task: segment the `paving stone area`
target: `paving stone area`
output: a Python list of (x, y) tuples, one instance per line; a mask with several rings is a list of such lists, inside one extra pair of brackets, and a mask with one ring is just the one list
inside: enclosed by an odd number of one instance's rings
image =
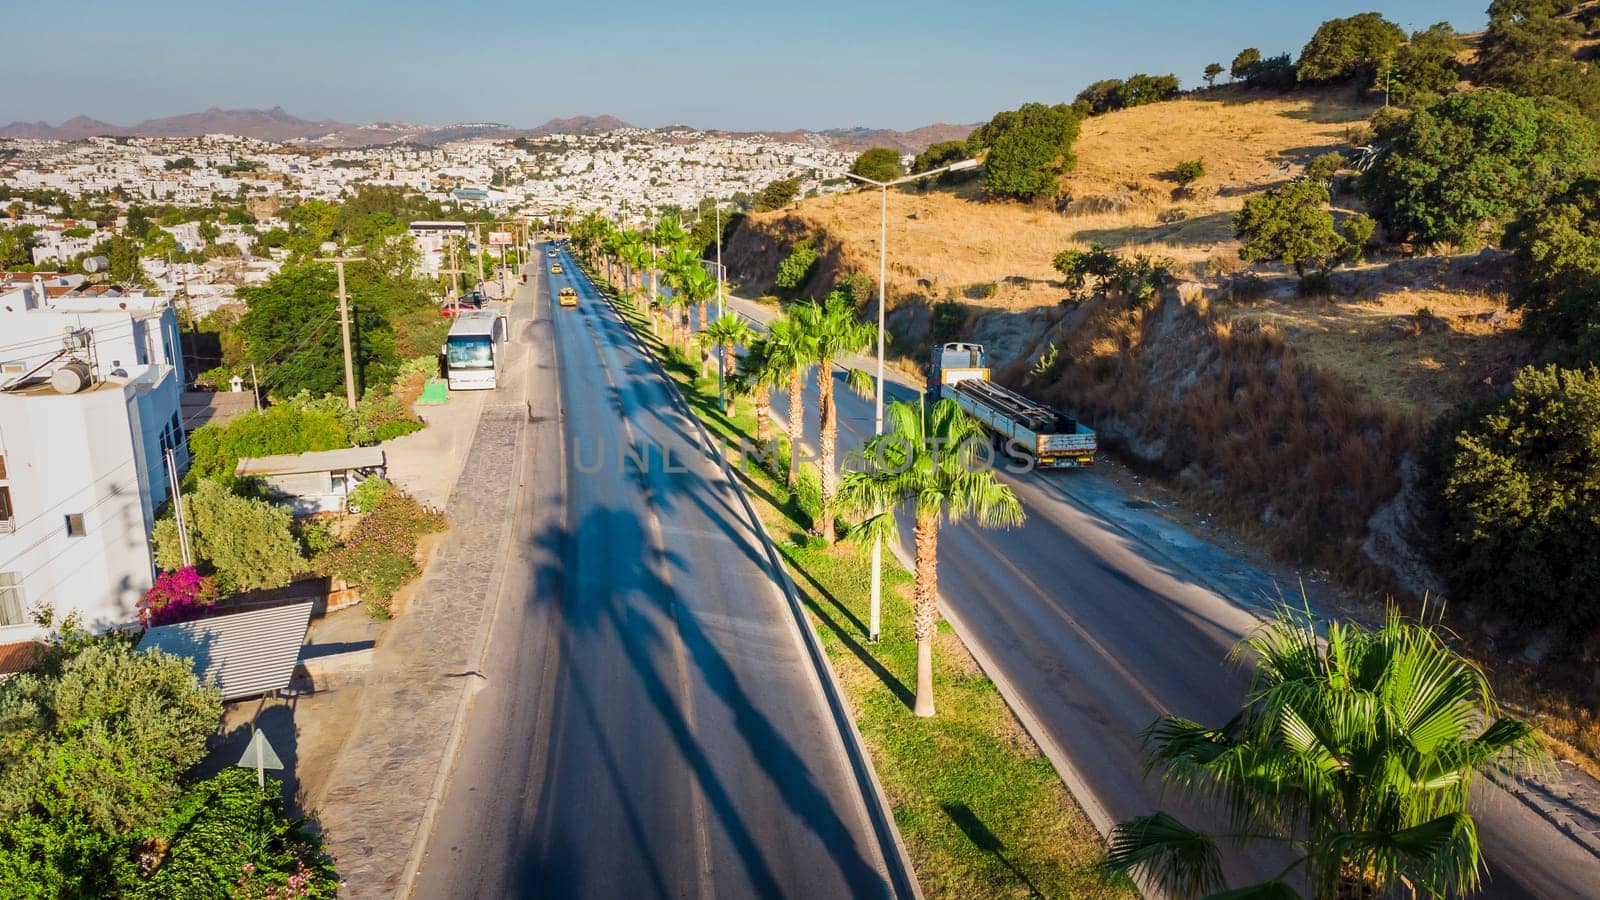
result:
[(410, 602), (379, 645), (358, 715), (324, 793), (321, 824), (345, 884), (340, 893), (343, 898), (389, 897), (397, 891), (439, 782), (457, 716), (462, 712), (464, 693), (475, 678), (484, 632), (502, 580), (506, 545), (515, 517), (516, 470), (527, 412), (522, 402), (488, 404), (477, 423), (470, 450), (447, 505), (450, 527)]

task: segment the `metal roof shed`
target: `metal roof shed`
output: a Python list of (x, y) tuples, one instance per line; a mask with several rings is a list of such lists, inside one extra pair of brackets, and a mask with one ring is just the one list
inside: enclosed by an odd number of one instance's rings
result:
[(256, 477), (262, 480), (270, 493), (287, 504), (295, 515), (344, 511), (350, 491), (366, 477), (384, 475), (386, 462), (384, 451), (378, 447), (354, 447), (341, 449), (239, 459), (234, 477)]
[(158, 650), (189, 659), (198, 678), (217, 684), (223, 701), (261, 694), (288, 686), (298, 660), (313, 608), (312, 602), (232, 614), (146, 629), (138, 645), (138, 651)]

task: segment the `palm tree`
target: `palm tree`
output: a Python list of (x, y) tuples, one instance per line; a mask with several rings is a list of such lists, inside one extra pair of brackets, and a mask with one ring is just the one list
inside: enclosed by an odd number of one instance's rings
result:
[(659, 255), (682, 243), (688, 237), (675, 217), (664, 217), (645, 236), (651, 250), (651, 297), (652, 303), (657, 302), (662, 271), (657, 263)]
[(983, 465), (989, 440), (982, 426), (949, 398), (936, 402), (925, 414), (922, 404), (893, 403), (886, 413), (886, 432), (870, 440), (863, 451), (863, 469), (846, 473), (840, 493), (841, 503), (857, 514), (872, 513), (860, 533), (891, 540), (896, 527), (895, 508), (905, 503), (914, 510), (915, 579), (913, 598), (913, 627), (918, 649), (914, 713), (921, 717), (936, 714), (932, 689), (931, 652), (937, 616), (938, 576), (937, 551), (940, 522), (973, 519), (985, 527), (1021, 525), (1025, 513), (1010, 487), (1000, 482), (990, 467)]
[[(822, 304), (812, 301), (799, 305), (792, 314), (813, 362), (818, 366), (820, 464), (822, 488), (822, 517), (820, 533), (828, 544), (836, 540), (832, 505), (839, 481), (836, 468), (837, 412), (834, 403), (832, 368), (835, 361), (846, 354), (862, 352), (871, 347), (876, 337), (875, 326), (859, 321), (852, 306), (840, 292), (833, 292)], [(860, 370), (848, 369), (847, 375), (851, 388), (870, 397), (873, 388), (871, 380)]]
[(803, 429), (804, 378), (812, 366), (811, 356), (803, 333), (793, 319), (783, 318), (769, 322), (766, 342), (766, 350), (772, 366), (786, 378), (788, 387), (786, 430), (789, 443), (789, 460), (787, 485), (792, 491), (798, 485)]
[[(735, 351), (736, 347), (746, 345), (753, 335), (752, 329), (735, 314), (729, 313), (715, 320), (706, 328), (700, 331), (698, 337), (704, 347), (718, 347), (722, 356), (723, 372), (731, 374), (735, 371), (736, 356)], [(727, 411), (726, 401), (719, 395), (725, 412)]]
[(619, 240), (617, 256), (623, 268), (623, 274), (626, 286), (625, 293), (631, 305), (636, 305), (636, 280), (639, 295), (643, 293), (643, 275), (650, 262), (650, 253), (641, 234), (634, 231), (626, 231)]
[(737, 369), (733, 371), (730, 391), (751, 397), (756, 421), (756, 441), (764, 447), (772, 435), (770, 396), (771, 390), (782, 385), (791, 375), (782, 365), (772, 338), (764, 336), (747, 341), (745, 355), (739, 359)]
[[(716, 281), (700, 267), (696, 266), (684, 272), (680, 277), (679, 287), (672, 295), (675, 306), (682, 306), (685, 312), (689, 303), (703, 303), (715, 295)], [(680, 326), (686, 315), (681, 316), (675, 312), (674, 317), (675, 330)], [(683, 331), (687, 336), (687, 328)]]
[(1268, 841), (1294, 848), (1299, 858), (1273, 880), (1229, 895), (1288, 896), (1287, 874), (1300, 866), (1314, 897), (1377, 897), (1393, 892), (1456, 897), (1479, 888), (1482, 865), (1475, 822), (1467, 807), (1473, 775), (1496, 764), (1529, 769), (1545, 761), (1532, 725), (1499, 715), (1491, 689), (1479, 668), (1449, 648), (1430, 625), (1404, 621), (1392, 606), (1378, 629), (1332, 621), (1323, 641), (1309, 612), (1285, 608), (1235, 649), (1234, 657), (1254, 657), (1256, 668), (1242, 710), (1218, 730), (1168, 714), (1143, 733), (1154, 764), (1165, 764), (1164, 781), (1221, 799), (1233, 822), (1229, 835), (1196, 832), (1162, 811), (1117, 825), (1103, 866), (1124, 873), (1139, 869), (1177, 895), (1196, 895), (1223, 887), (1216, 838)]

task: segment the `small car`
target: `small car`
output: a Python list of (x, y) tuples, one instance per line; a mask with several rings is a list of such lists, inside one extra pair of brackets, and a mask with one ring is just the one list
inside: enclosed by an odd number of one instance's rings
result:
[(550, 274), (557, 275), (563, 274), (563, 266), (558, 262), (552, 264), (550, 268)]
[(564, 307), (573, 307), (577, 306), (577, 296), (574, 288), (568, 286), (560, 289), (558, 296), (558, 305)]

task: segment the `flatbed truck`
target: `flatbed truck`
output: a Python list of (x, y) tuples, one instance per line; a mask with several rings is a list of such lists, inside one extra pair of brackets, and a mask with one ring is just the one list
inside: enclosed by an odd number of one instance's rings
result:
[(1076, 417), (1032, 400), (992, 381), (982, 345), (962, 341), (934, 346), (932, 353), (929, 381), (929, 396), (934, 399), (951, 399), (981, 424), (994, 440), (997, 447), (1014, 455), (1019, 451), (1032, 457), (1038, 467), (1054, 469), (1091, 467), (1098, 448), (1096, 433)]

